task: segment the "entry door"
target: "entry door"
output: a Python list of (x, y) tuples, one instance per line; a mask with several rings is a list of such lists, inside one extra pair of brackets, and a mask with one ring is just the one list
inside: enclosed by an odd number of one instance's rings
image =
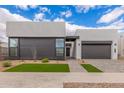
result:
[(66, 48), (66, 56), (69, 57), (70, 57), (70, 48)]

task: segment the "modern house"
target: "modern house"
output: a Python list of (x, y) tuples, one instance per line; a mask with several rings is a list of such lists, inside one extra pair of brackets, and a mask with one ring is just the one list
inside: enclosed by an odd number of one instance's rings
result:
[(13, 59), (35, 59), (33, 58), (40, 59), (46, 57), (47, 57), (50, 59), (64, 59), (68, 58), (85, 59), (117, 59), (118, 56), (117, 43), (118, 45), (117, 40), (118, 36), (117, 31), (116, 29), (78, 29), (75, 34), (76, 35), (70, 36), (66, 36), (66, 26), (64, 22), (8, 22), (7, 25), (7, 35), (9, 38), (9, 57)]

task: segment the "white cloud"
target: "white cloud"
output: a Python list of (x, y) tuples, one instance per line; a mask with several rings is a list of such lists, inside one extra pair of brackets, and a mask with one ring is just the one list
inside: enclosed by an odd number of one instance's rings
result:
[(107, 26), (104, 26), (98, 28), (105, 29), (124, 29), (124, 23), (123, 19), (119, 19), (121, 20), (118, 20)]
[(56, 18), (52, 21), (57, 22), (65, 22), (65, 20), (61, 18)]
[(42, 20), (38, 20), (40, 21), (47, 22), (51, 22), (51, 20), (49, 19), (43, 18)]
[(96, 5), (78, 5), (74, 7), (77, 9), (75, 10), (79, 13), (83, 13), (81, 12), (86, 13), (91, 9), (96, 7)]
[(67, 22), (66, 23), (66, 32), (67, 30), (66, 35), (74, 35), (76, 31), (76, 29), (83, 29), (87, 27), (77, 25), (75, 24), (71, 24)]
[(29, 6), (28, 8), (28, 5), (17, 5), (16, 7), (22, 10), (28, 10)]
[(14, 14), (9, 11), (9, 10), (2, 8), (0, 8), (0, 36), (2, 39), (2, 41), (7, 42), (6, 31), (6, 22), (9, 21), (32, 21), (18, 14)]
[(37, 13), (39, 14), (35, 14), (34, 19), (34, 21), (42, 21), (45, 15), (42, 13)]
[(123, 19), (121, 19), (117, 21), (111, 24), (111, 25), (116, 26), (116, 28), (123, 29), (124, 29), (124, 23)]
[(106, 14), (112, 11), (112, 9), (108, 9), (107, 12), (106, 10), (104, 14)]
[(81, 29), (86, 28), (86, 27), (74, 24), (69, 24), (71, 23), (66, 22), (66, 29), (72, 31), (76, 30), (77, 29)]
[(49, 8), (45, 7), (40, 7), (40, 12), (44, 13), (48, 12), (46, 13), (51, 14), (51, 12)]
[(46, 12), (50, 13), (50, 10), (48, 8), (44, 7), (40, 7), (40, 12), (35, 14), (34, 17), (33, 21), (41, 21), (50, 22), (52, 20), (48, 19), (44, 18), (46, 17), (45, 14), (45, 12)]
[(33, 9), (37, 8), (37, 5), (17, 5), (16, 7), (22, 10), (27, 10), (31, 8)]
[(46, 7), (40, 7), (40, 11), (43, 12), (47, 12), (49, 9)]
[(105, 14), (96, 22), (99, 23), (109, 23), (115, 21), (123, 14), (124, 14), (124, 6), (120, 6), (122, 7), (118, 7), (111, 11), (106, 14)]
[(8, 21), (32, 21), (18, 14), (14, 14), (10, 13), (10, 11), (6, 9), (2, 8), (0, 8), (0, 23), (6, 23)]
[(60, 13), (61, 16), (65, 16), (67, 18), (72, 16), (72, 12), (69, 10), (65, 11)]
[(37, 5), (30, 5), (29, 7), (33, 9), (37, 8), (39, 6)]

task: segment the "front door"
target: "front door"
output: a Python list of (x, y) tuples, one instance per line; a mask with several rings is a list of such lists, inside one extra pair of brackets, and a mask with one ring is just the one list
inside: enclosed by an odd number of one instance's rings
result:
[(66, 48), (66, 57), (70, 57), (70, 48)]

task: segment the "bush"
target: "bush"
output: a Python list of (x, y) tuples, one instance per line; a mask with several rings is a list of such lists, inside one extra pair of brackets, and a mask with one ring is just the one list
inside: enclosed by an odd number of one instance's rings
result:
[(10, 67), (12, 65), (11, 62), (8, 61), (3, 63), (3, 67)]
[(41, 60), (44, 64), (45, 63), (49, 62), (49, 59), (48, 58), (44, 58)]

